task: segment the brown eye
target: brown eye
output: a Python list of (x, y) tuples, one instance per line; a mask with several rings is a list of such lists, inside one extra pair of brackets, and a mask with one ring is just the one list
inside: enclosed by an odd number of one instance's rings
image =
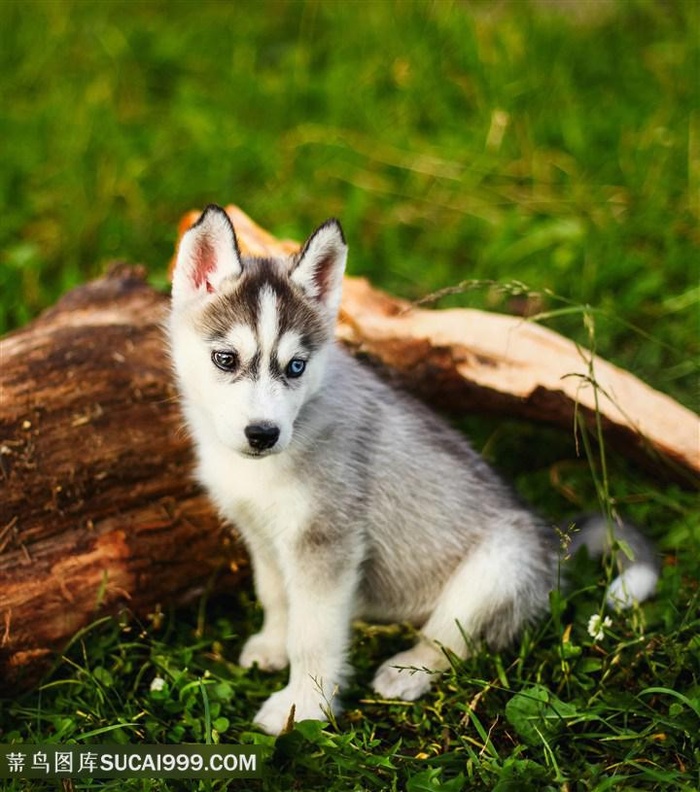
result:
[(225, 372), (233, 372), (238, 368), (239, 364), (238, 356), (234, 351), (218, 350), (213, 350), (211, 357), (212, 361), (216, 367)]

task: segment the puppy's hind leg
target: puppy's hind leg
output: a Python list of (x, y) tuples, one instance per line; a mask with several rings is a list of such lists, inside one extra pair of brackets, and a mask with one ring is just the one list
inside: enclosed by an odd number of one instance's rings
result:
[(514, 541), (500, 532), (498, 543), (488, 538), (469, 553), (445, 584), (432, 613), (421, 630), (421, 637), (414, 647), (396, 655), (381, 665), (373, 681), (373, 689), (384, 699), (415, 700), (427, 692), (436, 676), (450, 665), (445, 649), (464, 659), (482, 639), (495, 648), (505, 645), (514, 638), (525, 623), (547, 608), (549, 586), (548, 562), (539, 546), (516, 535)]

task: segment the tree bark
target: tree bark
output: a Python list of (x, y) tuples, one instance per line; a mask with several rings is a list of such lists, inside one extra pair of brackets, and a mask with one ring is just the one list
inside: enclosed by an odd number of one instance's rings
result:
[[(104, 278), (70, 292), (40, 319), (0, 341), (2, 377), (0, 432), (0, 693), (33, 683), (73, 634), (101, 615), (114, 613), (124, 606), (144, 617), (162, 605), (187, 602), (214, 584), (218, 590), (237, 586), (248, 564), (233, 529), (224, 529), (205, 496), (191, 480), (192, 455), (176, 402), (162, 324), (168, 298), (145, 284), (143, 271), (122, 267)], [(598, 384), (598, 408), (607, 441), (663, 474), (691, 483), (700, 471), (697, 416), (620, 369), (580, 351), (574, 344), (543, 328), (520, 319), (475, 311), (425, 311), (374, 290), (363, 279), (346, 279), (338, 337), (358, 353), (383, 365), (386, 372), (433, 404), (453, 411), (480, 410), (541, 420), (572, 428), (575, 412), (591, 425), (596, 417), (592, 377)], [(294, 252), (296, 243), (274, 239), (235, 207), (229, 207), (242, 249), (260, 255)], [(184, 217), (181, 231), (198, 215)]]
[[(71, 292), (33, 324), (1, 340), (2, 390), (0, 420), (0, 478), (2, 491), (0, 513), (0, 691), (7, 693), (33, 683), (71, 636), (101, 615), (114, 613), (124, 606), (145, 617), (161, 604), (188, 602), (219, 577), (218, 585), (233, 586), (247, 564), (243, 551), (221, 524), (191, 477), (192, 458), (171, 382), (170, 367), (161, 325), (167, 299), (145, 284), (142, 271), (123, 269)], [(219, 574), (227, 568), (235, 574)]]

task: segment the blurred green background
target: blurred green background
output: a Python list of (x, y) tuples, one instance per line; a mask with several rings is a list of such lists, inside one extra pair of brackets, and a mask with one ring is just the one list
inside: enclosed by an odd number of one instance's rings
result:
[[(146, 263), (154, 281), (163, 285), (180, 215), (210, 202), (235, 202), (274, 233), (301, 238), (331, 214), (340, 218), (351, 246), (350, 272), (368, 275), (375, 284), (412, 299), (468, 279), (520, 281), (539, 296), (516, 300), (507, 290), (480, 285), (441, 302), (516, 311), (561, 309), (570, 303), (593, 306), (598, 351), (692, 406), (698, 353), (700, 134), (698, 107), (698, 4), (694, 2), (607, 2), (269, 2), (9, 2), (0, 3), (1, 130), (0, 330), (11, 329), (30, 319), (66, 289), (101, 272), (112, 259)], [(576, 339), (587, 340), (580, 310), (549, 323)]]

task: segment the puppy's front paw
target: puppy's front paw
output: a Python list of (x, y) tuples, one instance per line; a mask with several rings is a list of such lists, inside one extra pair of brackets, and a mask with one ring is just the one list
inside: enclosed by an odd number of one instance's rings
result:
[(399, 653), (381, 665), (374, 678), (372, 685), (375, 692), (385, 699), (399, 699), (407, 701), (413, 701), (419, 698), (429, 690), (433, 681), (437, 675), (427, 670), (423, 670), (423, 658), (414, 649)]
[(296, 691), (287, 686), (269, 697), (258, 712), (253, 722), (268, 734), (277, 735), (283, 730), (289, 721), (294, 706), (293, 721), (311, 720), (328, 721), (328, 714), (323, 710), (329, 707), (319, 691)]
[(239, 664), (246, 669), (256, 665), (262, 670), (267, 671), (276, 671), (286, 668), (288, 664), (288, 658), (285, 643), (277, 637), (263, 632), (259, 632), (248, 639), (244, 646), (239, 659)]

